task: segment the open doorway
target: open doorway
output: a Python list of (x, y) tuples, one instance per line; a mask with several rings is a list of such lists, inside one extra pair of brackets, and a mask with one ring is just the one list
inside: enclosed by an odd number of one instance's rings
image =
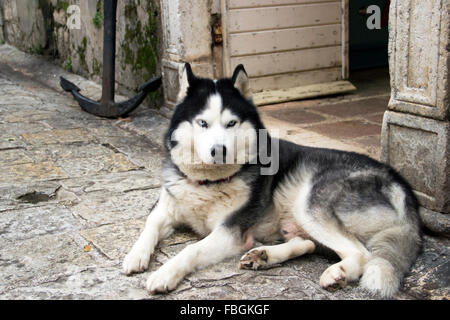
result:
[(350, 71), (362, 70), (367, 69), (388, 67), (388, 30), (389, 8), (390, 0), (360, 0), (358, 1), (350, 1), (349, 6), (349, 59)]
[(385, 94), (390, 92), (388, 49), (389, 30), (388, 29), (390, 0), (359, 0), (357, 1), (349, 1), (349, 79), (357, 88), (358, 93), (363, 95), (370, 96)]

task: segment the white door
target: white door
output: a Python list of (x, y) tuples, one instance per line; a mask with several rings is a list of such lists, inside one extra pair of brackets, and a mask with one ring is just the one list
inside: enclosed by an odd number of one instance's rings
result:
[(225, 75), (229, 76), (237, 64), (243, 63), (249, 75), (253, 92), (280, 90), (308, 88), (315, 84), (330, 84), (332, 87), (334, 82), (346, 79), (348, 75), (348, 21), (347, 16), (348, 0), (331, 1), (327, 0), (222, 0), (222, 21), (224, 36), (224, 48), (223, 65)]

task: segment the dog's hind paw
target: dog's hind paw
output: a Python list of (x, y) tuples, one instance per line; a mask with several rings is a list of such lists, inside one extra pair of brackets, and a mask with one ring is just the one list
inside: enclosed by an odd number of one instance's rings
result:
[(265, 249), (259, 248), (261, 249), (254, 249), (248, 252), (240, 259), (239, 266), (240, 269), (257, 270), (266, 268), (268, 265), (268, 257), (267, 253)]
[(320, 281), (320, 286), (325, 289), (329, 291), (334, 291), (341, 288), (345, 287), (347, 284), (346, 276), (345, 272), (342, 267), (338, 264), (334, 264), (327, 269), (325, 271), (321, 276)]

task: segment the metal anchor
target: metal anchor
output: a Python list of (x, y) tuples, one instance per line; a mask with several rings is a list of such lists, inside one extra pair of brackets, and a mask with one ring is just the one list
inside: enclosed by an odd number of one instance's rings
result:
[(80, 89), (76, 85), (64, 78), (60, 76), (60, 85), (65, 91), (70, 92), (80, 105), (82, 109), (89, 113), (102, 117), (111, 118), (116, 118), (125, 116), (137, 108), (149, 93), (158, 89), (162, 83), (161, 76), (152, 78), (141, 86), (139, 93), (131, 99), (118, 103), (114, 102), (115, 90), (115, 62), (116, 50), (115, 46), (116, 42), (116, 24), (117, 0), (110, 0), (104, 2), (104, 29), (103, 66), (102, 95), (99, 103), (80, 94)]

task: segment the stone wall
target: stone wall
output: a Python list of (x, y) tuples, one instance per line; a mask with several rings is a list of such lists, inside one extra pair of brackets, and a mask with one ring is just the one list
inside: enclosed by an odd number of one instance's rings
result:
[[(103, 34), (103, 0), (0, 0), (0, 11), (2, 17), (4, 38), (6, 42), (24, 51), (31, 53), (48, 55), (53, 57), (68, 70), (99, 82), (102, 76)], [(120, 0), (117, 6), (116, 80), (119, 94), (133, 95), (144, 82), (152, 77), (160, 74), (160, 9), (158, 0)], [(67, 28), (67, 19), (71, 17), (67, 12), (69, 5), (77, 5), (80, 10), (80, 29)], [(146, 103), (158, 107), (162, 102), (162, 96), (161, 91), (152, 92)]]

